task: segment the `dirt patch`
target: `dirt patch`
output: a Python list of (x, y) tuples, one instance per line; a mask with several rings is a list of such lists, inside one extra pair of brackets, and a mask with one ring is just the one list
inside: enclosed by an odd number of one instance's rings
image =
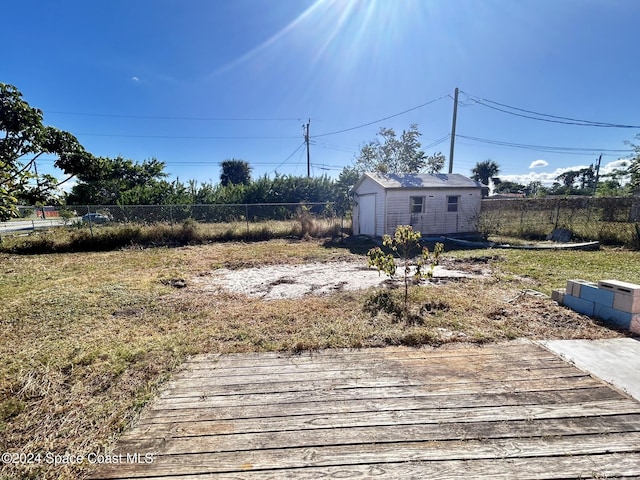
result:
[[(217, 292), (223, 290), (269, 300), (302, 297), (306, 295), (326, 295), (342, 290), (356, 290), (381, 286), (390, 282), (399, 282), (400, 273), (396, 274), (396, 279), (391, 280), (385, 275), (359, 262), (340, 262), (314, 263), (290, 265), (271, 265), (257, 268), (233, 269), (219, 269), (206, 276), (198, 276), (193, 279), (193, 284), (207, 291)], [(440, 281), (465, 278), (473, 278), (486, 275), (488, 270), (484, 269), (474, 272), (465, 271), (437, 266), (434, 272), (434, 279)]]

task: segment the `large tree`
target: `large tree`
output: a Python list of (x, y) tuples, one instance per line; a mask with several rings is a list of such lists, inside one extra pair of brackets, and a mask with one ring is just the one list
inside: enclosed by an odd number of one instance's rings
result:
[(435, 174), (440, 173), (446, 162), (446, 158), (441, 152), (437, 152), (432, 155), (427, 157), (425, 171), (429, 174)]
[[(43, 124), (43, 114), (41, 110), (31, 107), (22, 97), (22, 93), (13, 85), (0, 83), (0, 219), (6, 219), (17, 214), (16, 206), (20, 197), (37, 202), (45, 201), (60, 184), (79, 173), (91, 171), (95, 166), (95, 159), (84, 148), (72, 134)], [(37, 158), (44, 154), (55, 155), (54, 166), (60, 169), (68, 178), (58, 183), (51, 175), (39, 176), (37, 172)]]
[(472, 179), (478, 181), (484, 185), (488, 187), (490, 181), (499, 174), (499, 165), (494, 161), (489, 159), (484, 161), (478, 162), (472, 170)]
[(369, 172), (390, 173), (398, 174), (403, 173), (419, 173), (427, 164), (427, 159), (419, 141), (420, 133), (413, 123), (408, 130), (404, 130), (399, 138), (392, 128), (381, 128), (378, 134), (379, 138), (373, 140), (363, 146), (358, 155), (354, 166), (359, 173)]
[(96, 159), (99, 168), (78, 175), (78, 183), (74, 185), (67, 199), (68, 204), (112, 205), (117, 204), (147, 204), (166, 203), (165, 197), (172, 192), (171, 185), (160, 181), (168, 175), (164, 172), (164, 163), (153, 158), (139, 163), (120, 157), (113, 158), (101, 157)]
[[(634, 158), (630, 159), (626, 173), (628, 174), (629, 182), (629, 187), (631, 191), (638, 190), (640, 189), (640, 145), (629, 142), (628, 143), (634, 150)], [(640, 141), (640, 133), (635, 138)]]
[(248, 185), (251, 180), (251, 168), (248, 162), (236, 159), (229, 159), (231, 160), (226, 160), (221, 163), (222, 171), (220, 178), (221, 183), (224, 187), (231, 184), (236, 185)]

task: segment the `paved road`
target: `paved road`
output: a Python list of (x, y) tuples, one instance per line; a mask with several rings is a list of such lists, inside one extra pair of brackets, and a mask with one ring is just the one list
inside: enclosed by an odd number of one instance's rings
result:
[[(64, 220), (59, 218), (52, 218), (50, 219), (21, 220), (6, 222), (0, 222), (0, 234), (12, 232), (29, 231), (36, 229), (44, 229), (53, 227), (64, 226)], [(78, 217), (70, 220), (66, 223), (70, 224), (79, 219), (81, 219)]]

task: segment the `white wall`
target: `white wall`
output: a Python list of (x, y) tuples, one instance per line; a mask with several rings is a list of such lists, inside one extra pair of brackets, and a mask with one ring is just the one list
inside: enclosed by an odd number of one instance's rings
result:
[(354, 193), (354, 199), (356, 203), (353, 210), (353, 232), (355, 235), (360, 234), (359, 228), (360, 214), (358, 196), (364, 195), (375, 194), (375, 236), (381, 236), (384, 234), (385, 192), (382, 186), (376, 182), (366, 177)]
[[(436, 235), (477, 232), (481, 198), (481, 193), (479, 189), (459, 189), (439, 188), (437, 189), (421, 189), (391, 190), (387, 191), (387, 216), (385, 226), (385, 233), (393, 233), (397, 225), (411, 225), (424, 235)], [(424, 212), (420, 214), (410, 214), (410, 196), (420, 196), (425, 197), (424, 204)], [(457, 212), (447, 212), (447, 196), (460, 196)]]

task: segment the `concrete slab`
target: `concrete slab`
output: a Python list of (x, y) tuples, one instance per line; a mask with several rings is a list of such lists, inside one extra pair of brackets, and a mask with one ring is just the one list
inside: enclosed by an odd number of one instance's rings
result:
[(640, 401), (640, 339), (628, 338), (617, 338), (615, 339), (589, 340), (566, 340), (540, 341), (542, 345), (574, 364), (579, 368), (609, 383)]

